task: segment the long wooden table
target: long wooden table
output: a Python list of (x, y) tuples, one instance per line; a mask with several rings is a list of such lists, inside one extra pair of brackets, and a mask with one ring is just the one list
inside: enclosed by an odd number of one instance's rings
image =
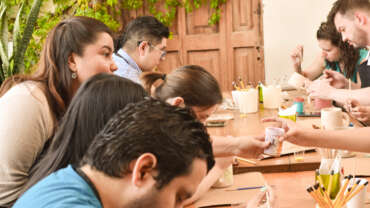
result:
[[(274, 207), (290, 208), (294, 208), (298, 207), (303, 208), (315, 207), (315, 202), (306, 191), (307, 187), (314, 184), (314, 172), (313, 170), (319, 167), (320, 159), (318, 153), (314, 152), (305, 155), (305, 159), (304, 162), (296, 162), (291, 155), (282, 157), (262, 160), (258, 161), (257, 165), (247, 165), (234, 167), (234, 173), (238, 173), (252, 171), (257, 171), (264, 172), (263, 176), (268, 184), (273, 186), (276, 197), (276, 203)], [(225, 127), (215, 128), (208, 128), (209, 133), (212, 135), (223, 136), (230, 135), (235, 136), (262, 135), (266, 127), (273, 124), (266, 124), (261, 122), (261, 119), (266, 117), (277, 116), (277, 109), (261, 109), (256, 113), (240, 116), (239, 112), (234, 110), (220, 111), (217, 113), (233, 113), (234, 119), (227, 122)], [(303, 122), (306, 127), (310, 127), (312, 123), (317, 124), (319, 118), (307, 118), (297, 117), (297, 123)], [(354, 125), (359, 127), (363, 125), (353, 119), (350, 120)], [(366, 199), (367, 204), (366, 207), (370, 207), (370, 199)], [(370, 186), (368, 186), (368, 198), (369, 198), (370, 192)]]
[[(219, 136), (225, 136), (229, 135), (234, 136), (254, 136), (263, 135), (266, 127), (271, 126), (277, 126), (273, 123), (262, 123), (261, 119), (268, 117), (274, 117), (278, 116), (278, 109), (264, 109), (261, 103), (258, 113), (240, 114), (238, 110), (220, 110), (215, 114), (224, 115), (232, 115), (233, 119), (227, 121), (225, 127), (209, 127), (208, 131), (210, 135)], [(258, 163), (256, 165), (242, 164), (234, 167), (234, 172), (237, 173), (255, 171), (264, 172), (262, 173), (278, 172), (301, 171), (314, 170), (318, 168), (320, 163), (320, 155), (314, 151), (305, 154), (304, 161), (296, 162), (293, 155), (294, 150), (287, 149), (286, 153), (290, 153), (285, 156), (260, 160), (254, 160)], [(297, 117), (297, 124), (306, 128), (312, 128), (312, 123), (320, 127), (320, 117)], [(294, 97), (300, 94), (296, 91), (289, 91), (290, 98), (282, 105), (290, 106)], [(350, 118), (355, 127), (363, 127), (357, 120)], [(305, 105), (305, 109), (307, 112), (307, 102)], [(287, 146), (293, 146), (290, 144), (283, 144)], [(313, 150), (313, 148), (309, 148), (307, 149)]]

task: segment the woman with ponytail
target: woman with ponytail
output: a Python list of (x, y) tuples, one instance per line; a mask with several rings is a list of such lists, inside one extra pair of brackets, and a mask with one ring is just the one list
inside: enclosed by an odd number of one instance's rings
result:
[(70, 102), (81, 84), (93, 75), (104, 72), (111, 73), (117, 68), (112, 59), (112, 55), (114, 48), (111, 30), (103, 23), (95, 19), (86, 17), (74, 17), (64, 20), (57, 24), (49, 33), (45, 42), (37, 70), (32, 75), (16, 75), (7, 79), (0, 88), (0, 207), (8, 207), (17, 199), (29, 177), (29, 170), (36, 164), (42, 153), (47, 147), (50, 139), (54, 134), (56, 127), (64, 114)]

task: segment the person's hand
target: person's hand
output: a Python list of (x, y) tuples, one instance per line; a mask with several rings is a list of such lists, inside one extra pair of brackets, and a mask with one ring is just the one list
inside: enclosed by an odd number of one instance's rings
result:
[(295, 144), (303, 146), (307, 146), (306, 142), (297, 138), (298, 132), (303, 128), (296, 123), (288, 119), (273, 117), (269, 117), (271, 118), (266, 118), (262, 119), (262, 122), (273, 122), (277, 123), (277, 127), (282, 128), (285, 130), (285, 134), (281, 137), (279, 139), (280, 141), (284, 141), (285, 140)]
[(353, 99), (347, 99), (344, 104), (343, 106), (346, 111), (350, 113), (354, 107), (360, 106), (360, 104), (357, 100)]
[(270, 144), (269, 142), (265, 142), (265, 138), (264, 136), (252, 137), (242, 136), (244, 137), (237, 137), (233, 139), (238, 139), (238, 149), (235, 155), (247, 158), (258, 158)]
[(368, 123), (366, 124), (370, 123), (370, 106), (361, 106), (359, 102), (358, 101), (353, 99), (350, 99), (346, 101), (345, 107), (347, 111), (348, 112), (349, 112), (351, 116), (360, 121), (363, 122)]
[(248, 201), (247, 206), (243, 205), (237, 207), (253, 208), (257, 208), (261, 205), (265, 203), (269, 203), (267, 207), (271, 207), (272, 208), (276, 207), (275, 202), (276, 202), (275, 197), (274, 191), (273, 190), (270, 186), (266, 185), (264, 190), (260, 189), (262, 190), (250, 200)]
[(333, 90), (335, 90), (336, 89), (331, 86), (330, 85), (329, 80), (323, 79), (317, 79), (311, 83), (307, 89), (308, 92), (310, 97), (312, 98), (331, 99), (330, 95), (332, 94)]
[(345, 88), (348, 84), (348, 82), (347, 78), (343, 77), (345, 76), (339, 72), (331, 70), (324, 70), (323, 72), (323, 76), (329, 83), (332, 87), (339, 89)]
[(292, 60), (293, 66), (296, 72), (301, 73), (301, 66), (303, 59), (303, 47), (302, 45), (298, 45), (292, 52), (291, 54), (291, 58)]

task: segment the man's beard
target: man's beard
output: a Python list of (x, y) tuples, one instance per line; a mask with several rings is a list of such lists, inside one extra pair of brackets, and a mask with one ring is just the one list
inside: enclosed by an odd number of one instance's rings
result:
[(353, 34), (353, 40), (355, 40), (351, 43), (353, 43), (355, 48), (363, 48), (370, 44), (368, 44), (368, 42), (367, 33), (363, 30), (359, 29), (361, 28), (356, 27)]

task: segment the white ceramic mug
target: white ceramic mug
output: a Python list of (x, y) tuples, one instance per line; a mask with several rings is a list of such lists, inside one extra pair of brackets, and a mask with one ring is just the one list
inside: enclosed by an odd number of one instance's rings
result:
[(279, 86), (274, 86), (270, 85), (266, 87), (263, 87), (263, 100), (264, 108), (272, 109), (276, 109), (279, 108), (281, 101), (282, 96), (281, 95), (281, 87)]
[(321, 124), (324, 129), (331, 130), (343, 129), (343, 128), (348, 126), (349, 124), (349, 116), (345, 113), (339, 108), (335, 107), (331, 107), (329, 108), (325, 108), (321, 109)]
[(238, 101), (239, 108), (240, 112), (241, 113), (245, 114), (246, 113), (254, 113), (258, 111), (258, 90), (257, 90), (253, 88), (243, 91), (241, 91), (236, 95), (239, 96)]

